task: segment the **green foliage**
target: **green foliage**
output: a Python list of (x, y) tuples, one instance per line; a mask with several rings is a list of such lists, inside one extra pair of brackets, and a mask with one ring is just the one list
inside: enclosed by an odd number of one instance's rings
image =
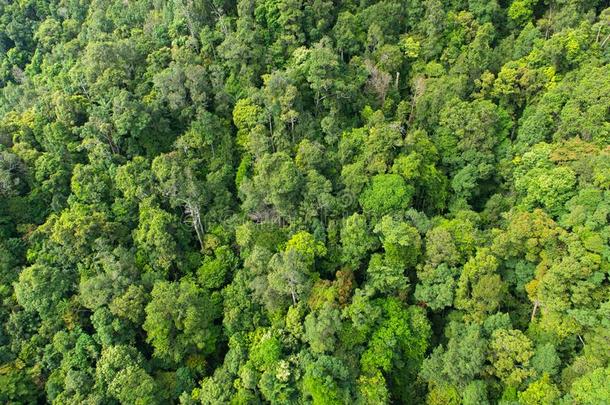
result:
[(341, 324), (340, 313), (338, 309), (326, 304), (316, 313), (311, 313), (304, 319), (304, 340), (309, 342), (312, 352), (317, 353), (332, 352), (336, 345), (336, 333), (340, 328)]
[(198, 280), (203, 287), (209, 289), (216, 289), (222, 287), (225, 283), (226, 280), (236, 265), (236, 257), (228, 246), (221, 246), (215, 250), (213, 260), (210, 256), (206, 256), (201, 266), (197, 271)]
[(406, 183), (404, 179), (400, 176), (395, 174), (385, 174), (374, 176), (371, 180), (371, 184), (364, 190), (359, 199), (360, 204), (363, 208), (364, 212), (378, 218), (384, 215), (405, 210), (410, 204), (414, 192), (413, 187)]
[(20, 273), (18, 282), (15, 285), (15, 296), (18, 302), (25, 310), (37, 312), (41, 318), (48, 318), (54, 315), (58, 316), (61, 312), (58, 313), (60, 304), (68, 298), (70, 292), (74, 287), (74, 275), (69, 272), (63, 272), (59, 269), (49, 266), (45, 266), (36, 264), (25, 269)]
[(610, 8), (600, 0), (382, 0), (333, 2), (329, 0), (100, 1), (19, 0), (0, 3), (0, 402), (10, 404), (310, 404), (602, 404), (607, 402), (610, 328), (610, 79)]
[(339, 359), (328, 356), (321, 356), (313, 363), (306, 366), (303, 381), (303, 387), (306, 395), (311, 396), (312, 403), (318, 405), (325, 405), (347, 403), (350, 399), (349, 385), (346, 384), (349, 377), (349, 371)]
[(567, 402), (586, 403), (602, 403), (608, 401), (609, 395), (607, 388), (610, 381), (610, 372), (608, 368), (598, 368), (582, 376), (573, 383), (569, 393), (566, 397)]
[(126, 346), (112, 346), (102, 352), (96, 372), (96, 386), (107, 392), (110, 397), (122, 402), (128, 402), (136, 404), (153, 403), (159, 403), (163, 401), (158, 396), (157, 387), (153, 379), (143, 368), (143, 362), (141, 357), (137, 351), (132, 347)]
[(448, 167), (453, 178), (451, 184), (457, 198), (463, 198), (468, 200), (483, 193), (488, 182), (494, 180), (493, 176), (497, 176), (497, 165), (505, 156), (508, 131), (511, 126), (508, 115), (504, 110), (487, 100), (478, 100), (471, 102), (453, 100), (448, 102), (447, 106), (441, 113), (439, 127), (435, 136), (435, 142), (439, 150), (442, 162)]
[(0, 391), (0, 400), (7, 403), (27, 403), (36, 402), (38, 398), (38, 392), (31, 389), (34, 382), (32, 376), (28, 375), (26, 371), (12, 364), (5, 364), (0, 374), (0, 383), (2, 387)]
[(384, 216), (381, 220), (375, 227), (374, 232), (380, 234), (385, 254), (386, 261), (400, 267), (413, 267), (417, 262), (421, 247), (421, 239), (417, 230), (412, 226), (403, 222), (399, 222), (388, 216)]
[(467, 385), (462, 393), (462, 402), (464, 405), (487, 404), (489, 403), (487, 396), (487, 388), (485, 382), (481, 380), (477, 380), (472, 382)]
[(501, 278), (496, 272), (498, 265), (497, 259), (485, 250), (481, 250), (468, 262), (464, 266), (457, 285), (455, 307), (468, 313), (468, 317), (480, 322), (490, 315), (498, 310), (503, 299), (503, 295), (505, 292), (505, 286)]
[[(178, 283), (162, 281), (156, 283), (151, 293), (151, 301), (146, 307), (146, 318), (143, 325), (143, 329), (147, 332), (148, 340), (155, 349), (155, 356), (174, 362), (179, 363), (189, 356), (199, 353), (205, 355), (213, 352), (218, 330), (213, 321), (219, 317), (218, 305), (208, 292), (199, 288), (192, 281), (184, 280)], [(205, 311), (200, 310), (205, 307)]]
[(134, 241), (138, 249), (141, 260), (145, 263), (150, 263), (150, 266), (155, 270), (167, 273), (172, 266), (175, 265), (178, 259), (178, 250), (176, 241), (173, 235), (177, 234), (176, 218), (166, 211), (157, 207), (148, 200), (141, 205), (140, 210), (139, 226), (134, 232)]
[(362, 214), (355, 213), (344, 220), (341, 230), (342, 258), (344, 262), (354, 267), (358, 267), (367, 254), (377, 246), (378, 242), (368, 228), (366, 219)]
[(529, 21), (533, 16), (533, 9), (536, 4), (536, 0), (514, 0), (508, 9), (508, 14), (509, 18), (519, 25), (522, 25)]
[(513, 330), (497, 329), (492, 335), (490, 346), (491, 351), (489, 359), (492, 364), (494, 374), (509, 386), (518, 386), (527, 378), (533, 375), (534, 373), (530, 366), (530, 360), (533, 354), (531, 341), (520, 330)]
[(465, 387), (479, 375), (483, 373), (487, 343), (478, 325), (474, 324), (467, 325), (454, 321), (449, 324), (447, 331), (448, 341), (446, 347), (437, 346), (423, 364), (421, 374), (423, 378), (435, 387)]
[(366, 348), (360, 360), (363, 377), (365, 391), (361, 394), (366, 398), (382, 398), (387, 395), (383, 388), (388, 386), (388, 381), (383, 382), (383, 377), (376, 383), (382, 385), (369, 393), (370, 387), (366, 388), (373, 380), (378, 380), (381, 372), (389, 373), (392, 369), (400, 370), (402, 377), (394, 395), (399, 398), (409, 393), (401, 393), (400, 388), (413, 385), (415, 378), (415, 373), (420, 366), (427, 348), (430, 334), (430, 324), (421, 311), (415, 307), (406, 308), (397, 299), (384, 299), (375, 303), (380, 307), (384, 318), (370, 337)]
[(525, 405), (541, 405), (557, 403), (560, 397), (560, 391), (550, 380), (548, 374), (545, 374), (541, 379), (530, 384), (526, 390), (518, 394), (519, 401)]

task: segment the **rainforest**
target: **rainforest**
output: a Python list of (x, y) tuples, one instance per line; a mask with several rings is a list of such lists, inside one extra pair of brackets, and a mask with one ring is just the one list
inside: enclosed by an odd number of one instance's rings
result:
[(0, 0), (0, 403), (85, 405), (214, 404), (604, 405), (610, 403), (610, 2), (597, 0)]

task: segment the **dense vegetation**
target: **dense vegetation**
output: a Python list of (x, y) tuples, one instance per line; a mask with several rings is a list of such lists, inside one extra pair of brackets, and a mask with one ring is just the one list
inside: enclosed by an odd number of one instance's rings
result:
[(109, 404), (350, 404), (608, 404), (610, 397), (610, 9), (604, 0), (236, 0), (0, 0), (0, 403)]

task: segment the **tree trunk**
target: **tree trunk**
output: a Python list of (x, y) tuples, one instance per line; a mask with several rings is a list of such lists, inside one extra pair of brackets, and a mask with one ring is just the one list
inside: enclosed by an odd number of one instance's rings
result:
[(539, 306), (540, 302), (537, 300), (534, 301), (534, 306), (531, 314), (531, 318), (530, 322), (533, 322), (535, 318), (537, 310)]
[(199, 242), (202, 251), (204, 246), (203, 239), (204, 233), (204, 229), (203, 225), (201, 221), (201, 216), (199, 207), (195, 204), (188, 202), (187, 207), (188, 212), (191, 217), (192, 225), (196, 233), (197, 238)]

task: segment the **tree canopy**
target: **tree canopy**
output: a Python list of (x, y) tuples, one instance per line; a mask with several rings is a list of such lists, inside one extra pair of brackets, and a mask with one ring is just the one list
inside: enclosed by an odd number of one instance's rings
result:
[(0, 404), (421, 404), (440, 405), (519, 404), (610, 404), (610, 10), (608, 0), (171, 0), (0, 0)]

